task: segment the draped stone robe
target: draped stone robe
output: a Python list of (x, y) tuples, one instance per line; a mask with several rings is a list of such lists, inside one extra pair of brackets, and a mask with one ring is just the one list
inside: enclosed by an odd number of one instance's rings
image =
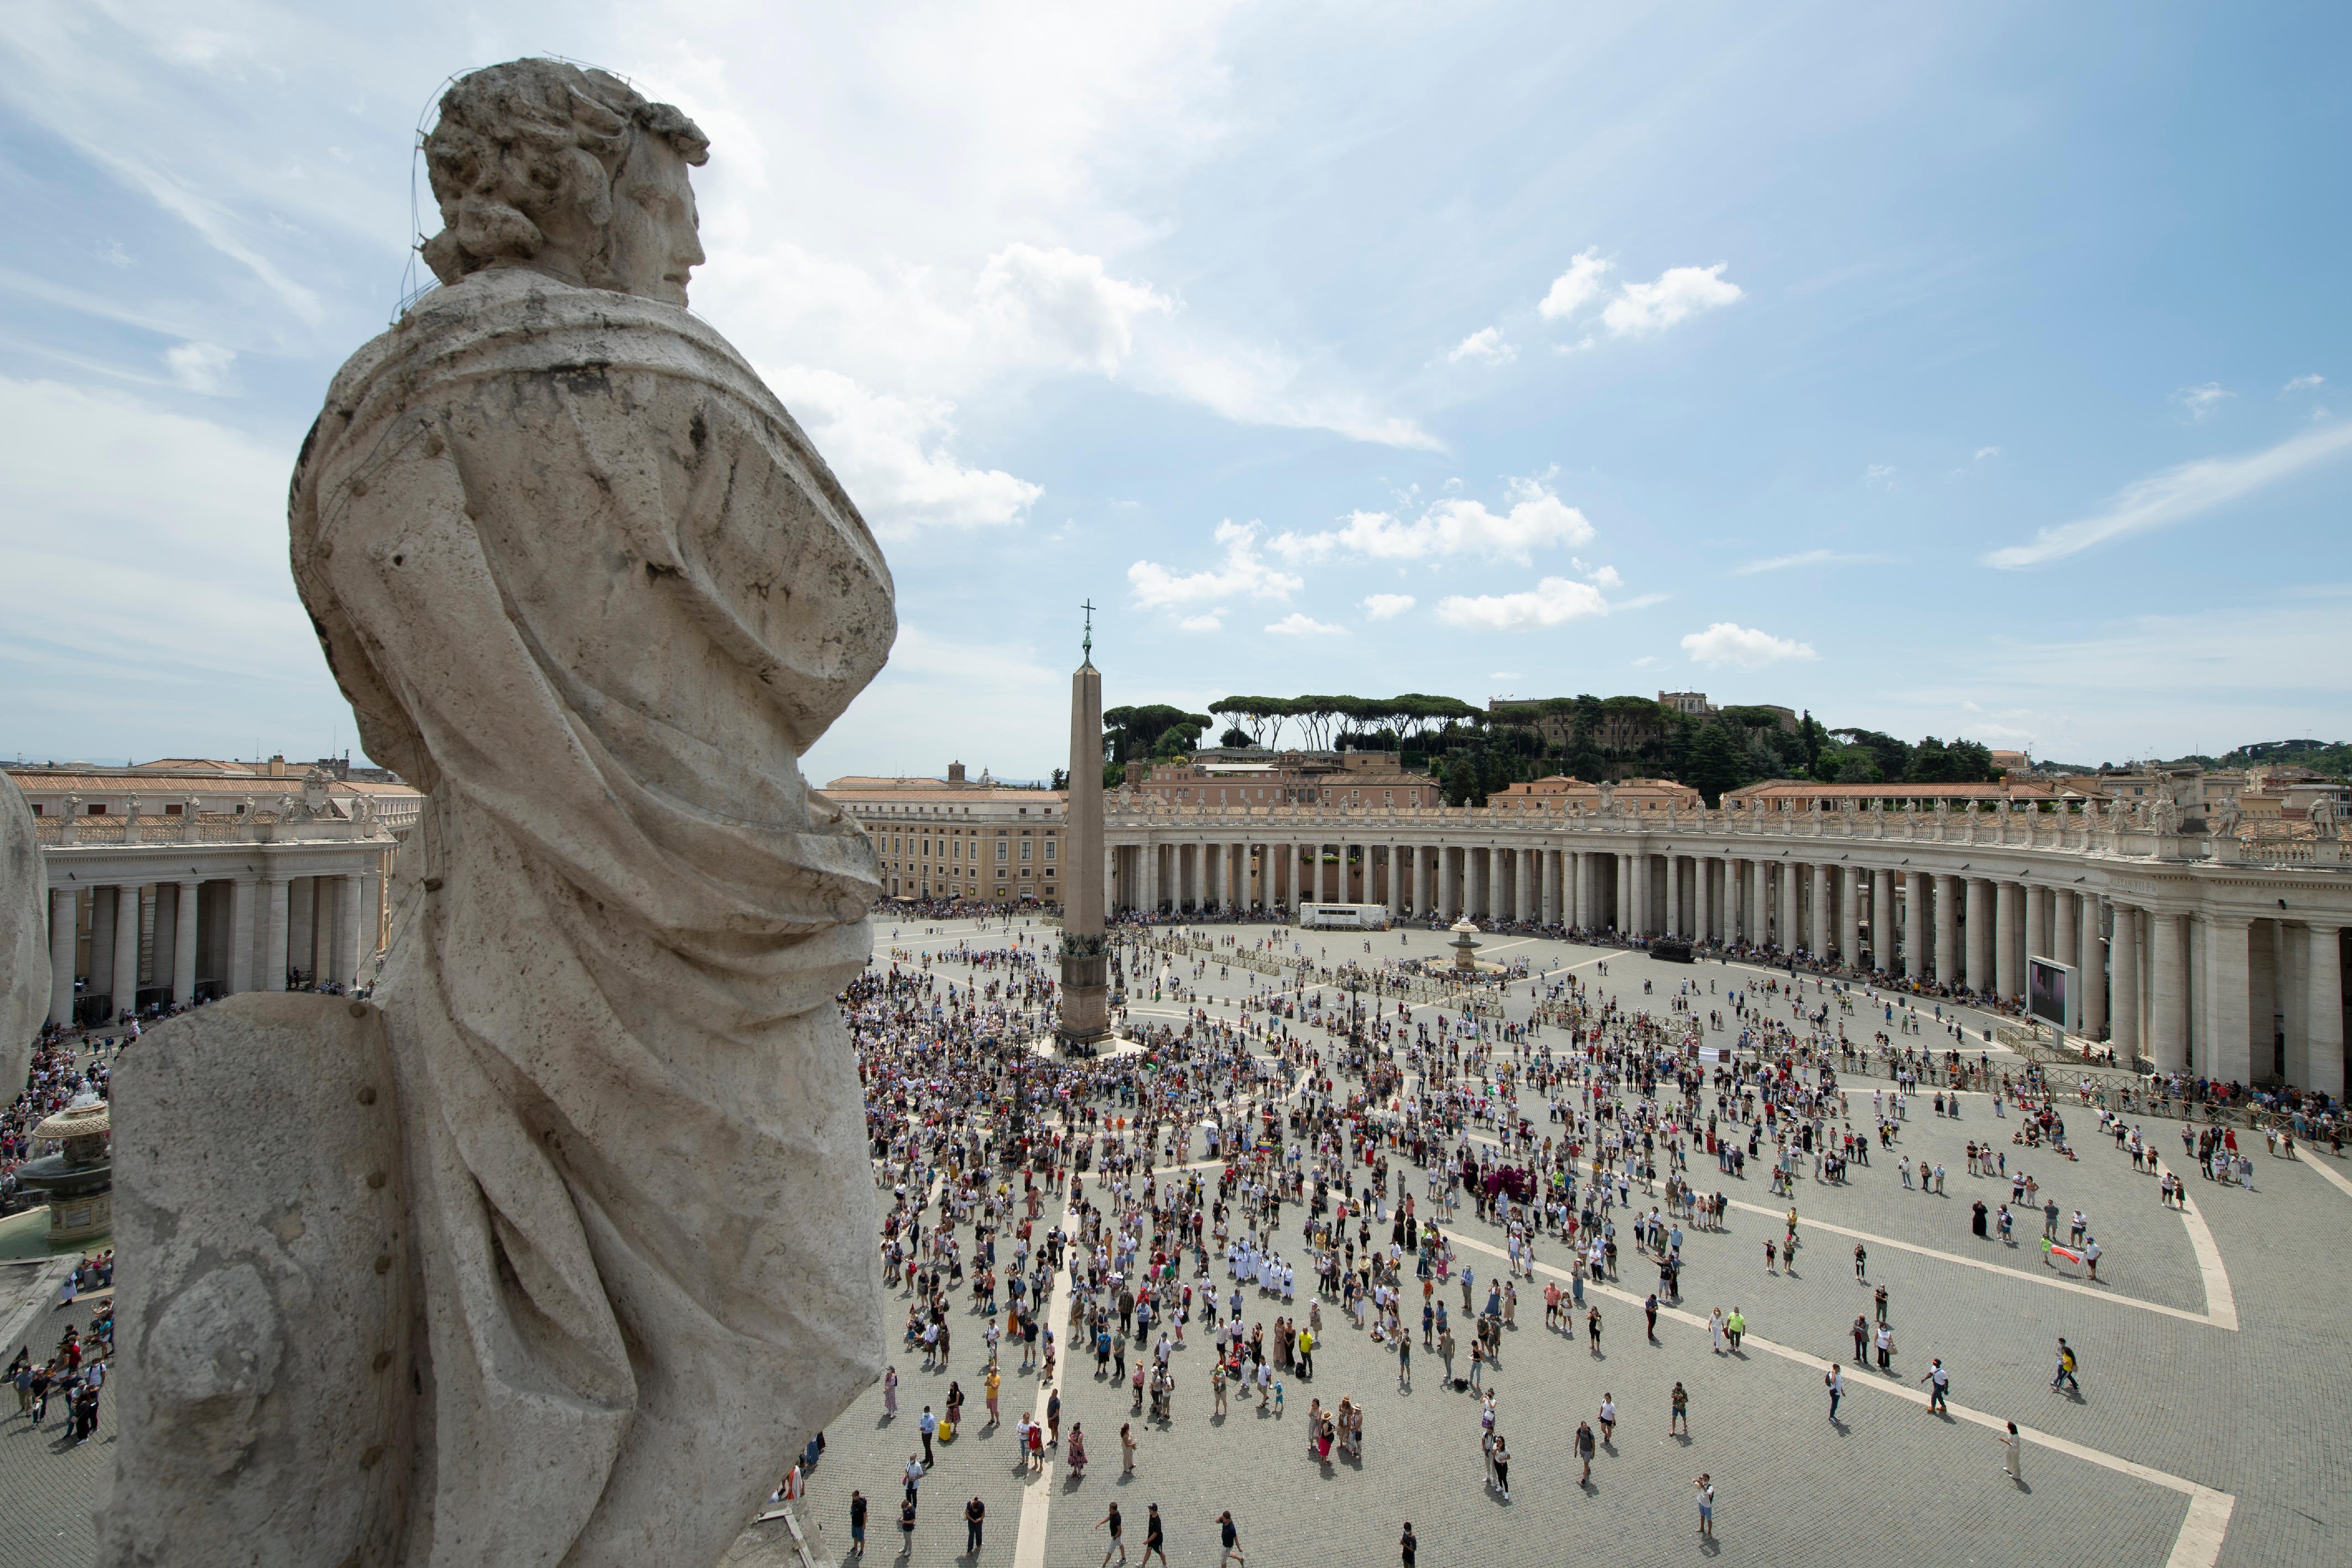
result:
[(802, 780), (796, 759), (879, 669), (896, 632), (889, 573), (858, 514), (794, 421), (730, 345), (681, 308), (498, 268), (432, 293), (341, 371), (298, 465), (289, 502), (294, 575), (370, 752), (430, 796), (404, 853), (383, 1003), (399, 1078), (424, 1311), (419, 1435), (404, 1561), (442, 1568), (715, 1563), (802, 1445), (881, 1368), (880, 1278), (860, 1085), (835, 995), (866, 963), (877, 869), (868, 841)]

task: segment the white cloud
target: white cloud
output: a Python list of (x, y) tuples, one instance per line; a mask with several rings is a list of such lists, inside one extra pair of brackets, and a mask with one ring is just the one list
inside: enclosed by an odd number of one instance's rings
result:
[(1522, 672), (1506, 670), (1490, 672), (1487, 679), (1495, 681), (1516, 680), (1525, 678)]
[(1607, 614), (1610, 608), (1599, 587), (1560, 577), (1545, 577), (1531, 590), (1506, 595), (1447, 596), (1435, 606), (1438, 617), (1448, 624), (1466, 629), (1496, 631), (1518, 631), (1558, 626), (1579, 619)]
[(1755, 575), (1794, 568), (1839, 564), (1881, 564), (1892, 559), (1882, 554), (1843, 552), (1825, 548), (1821, 548), (1776, 557), (1749, 560), (1733, 569), (1733, 575)]
[(1048, 357), (1108, 375), (1115, 374), (1133, 349), (1135, 321), (1143, 315), (1171, 313), (1174, 302), (1147, 286), (1110, 277), (1101, 258), (1057, 247), (1049, 250), (1017, 242), (990, 257), (974, 288), (978, 306), (1003, 331), (1024, 335)]
[(1306, 535), (1286, 531), (1270, 540), (1271, 548), (1287, 560), (1320, 560), (1337, 552), (1391, 561), (1465, 555), (1527, 563), (1536, 549), (1589, 543), (1595, 529), (1580, 511), (1561, 502), (1549, 486), (1548, 477), (1510, 479), (1505, 487), (1509, 509), (1498, 515), (1475, 499), (1453, 496), (1439, 500), (1410, 522), (1384, 512), (1355, 512), (1340, 528)]
[(1366, 597), (1361, 602), (1361, 606), (1371, 620), (1391, 619), (1412, 610), (1417, 601), (1413, 595), (1396, 593), (1376, 593)]
[(1811, 644), (1776, 636), (1728, 622), (1718, 622), (1703, 631), (1685, 635), (1679, 643), (1695, 663), (1717, 666), (1728, 664), (1751, 669), (1787, 660), (1811, 660), (1817, 656)]
[(1267, 625), (1265, 629), (1269, 633), (1296, 636), (1326, 635), (1344, 635), (1348, 630), (1343, 626), (1318, 622), (1303, 613), (1295, 612), (1281, 620)]
[(1150, 560), (1135, 561), (1127, 573), (1136, 604), (1144, 608), (1165, 608), (1233, 597), (1284, 600), (1305, 586), (1303, 579), (1271, 567), (1255, 549), (1258, 523), (1236, 525), (1229, 520), (1219, 523), (1213, 539), (1224, 548), (1223, 559), (1216, 568), (1181, 575)]
[(1197, 615), (1180, 618), (1177, 623), (1180, 630), (1193, 632), (1213, 632), (1222, 630), (1224, 611), (1221, 608)]
[(1466, 359), (1474, 359), (1487, 364), (1507, 363), (1516, 358), (1517, 350), (1503, 340), (1498, 328), (1488, 326), (1472, 333), (1447, 353), (1448, 362), (1459, 362)]
[(770, 384), (805, 427), (877, 536), (904, 538), (924, 526), (1000, 526), (1023, 519), (1044, 488), (1000, 470), (965, 466), (945, 448), (954, 405), (940, 399), (908, 397), (868, 390), (838, 371), (793, 365), (769, 377)]
[(1988, 461), (2000, 455), (2002, 449), (1997, 445), (1989, 445), (1977, 449), (1974, 455), (1974, 461), (1980, 463)]
[(1743, 297), (1741, 287), (1721, 277), (1728, 263), (1719, 263), (1708, 267), (1686, 267), (1669, 268), (1652, 283), (1628, 283), (1601, 313), (1604, 325), (1616, 336), (1643, 335), (1666, 329), (1698, 312), (1728, 305)]
[(1444, 444), (1410, 417), (1384, 411), (1368, 394), (1328, 384), (1276, 345), (1223, 337), (1212, 331), (1198, 330), (1181, 336), (1149, 337), (1139, 349), (1131, 380), (1139, 388), (1194, 402), (1235, 423), (1332, 432), (1352, 440), (1412, 450), (1444, 451)]
[(2301, 392), (2315, 391), (2325, 384), (2325, 378), (2321, 374), (2315, 372), (2293, 378), (2282, 387), (2280, 395), (2286, 395)]
[(173, 380), (185, 390), (208, 395), (220, 393), (226, 385), (228, 369), (236, 357), (232, 350), (209, 342), (188, 341), (168, 350), (163, 358)]
[(2352, 421), (2311, 431), (2261, 451), (2234, 457), (2204, 459), (2180, 465), (2126, 486), (2102, 513), (2039, 531), (2032, 543), (1996, 549), (1983, 558), (1985, 564), (2004, 570), (2044, 564), (2105, 542), (2185, 520), (2304, 469), (2336, 457), (2352, 445)]
[(1600, 256), (1597, 248), (1587, 249), (1573, 258), (1568, 269), (1555, 278), (1544, 298), (1538, 305), (1538, 315), (1549, 321), (1570, 318), (1601, 292), (1603, 277), (1612, 264)]
[(2181, 388), (2172, 394), (2172, 399), (2185, 408), (2192, 419), (2201, 421), (2209, 417), (2223, 401), (2235, 395), (2214, 382), (2197, 386)]
[(1866, 465), (1862, 477), (1863, 484), (1889, 490), (1894, 487), (1894, 478), (1897, 471), (1895, 465), (1873, 464)]

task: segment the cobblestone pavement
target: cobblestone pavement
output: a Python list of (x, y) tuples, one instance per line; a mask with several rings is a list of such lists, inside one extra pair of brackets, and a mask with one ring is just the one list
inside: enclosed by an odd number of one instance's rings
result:
[[(2021, 1148), (1984, 1096), (1964, 1096), (1957, 1122), (1916, 1101), (1896, 1144), (1838, 1188), (1801, 1178), (1792, 1201), (1770, 1197), (1758, 1162), (1743, 1182), (1695, 1159), (1691, 1179), (1739, 1203), (1720, 1234), (1686, 1232), (1683, 1312), (1738, 1305), (1756, 1338), (1741, 1355), (1711, 1354), (1705, 1331), (1670, 1311), (1649, 1343), (1637, 1301), (1651, 1286), (1629, 1247), (1626, 1277), (1591, 1296), (1605, 1315), (1602, 1354), (1543, 1327), (1541, 1281), (1525, 1282), (1494, 1385), (1513, 1459), (1509, 1501), (1484, 1485), (1475, 1397), (1444, 1386), (1436, 1355), (1415, 1345), (1412, 1388), (1399, 1389), (1395, 1360), (1328, 1307), (1314, 1380), (1291, 1379), (1279, 1416), (1234, 1396), (1228, 1416), (1213, 1420), (1205, 1351), (1182, 1350), (1173, 1420), (1164, 1428), (1132, 1414), (1127, 1388), (1096, 1382), (1090, 1356), (1067, 1370), (1063, 1427), (1082, 1424), (1093, 1460), (1082, 1480), (1056, 1462), (1043, 1479), (1018, 1474), (1011, 1423), (1041, 1405), (1034, 1377), (1004, 1376), (1002, 1429), (984, 1426), (979, 1319), (960, 1319), (954, 1364), (937, 1374), (901, 1355), (900, 1414), (886, 1420), (877, 1388), (835, 1421), (799, 1513), (814, 1559), (845, 1565), (850, 1490), (872, 1500), (868, 1555), (877, 1564), (1013, 1564), (1025, 1503), (1041, 1526), (1039, 1565), (1100, 1563), (1107, 1506), (1121, 1507), (1129, 1560), (1141, 1559), (1147, 1504), (1160, 1504), (1173, 1564), (1214, 1564), (1217, 1512), (1232, 1509), (1252, 1563), (1395, 1563), (1402, 1522), (1414, 1521), (1423, 1564), (1890, 1563), (2332, 1568), (2352, 1559), (2352, 1465), (2339, 1438), (2352, 1385), (2336, 1331), (2352, 1281), (2352, 1198), (2305, 1164), (2254, 1154), (2258, 1191), (2189, 1184), (2226, 1268), (2240, 1327), (2216, 1326), (2187, 1224), (2112, 1145), (2089, 1137), (2095, 1113), (2069, 1114), (2078, 1161)], [(106, 1441), (61, 1455), (12, 1416), (0, 1430), (0, 1566), (84, 1564)], [(2017, 1248), (1970, 1235), (1969, 1204), (1997, 1184), (1966, 1176), (1964, 1146), (1987, 1138), (2068, 1212), (2083, 1207), (2105, 1249), (2097, 1286), (2042, 1262), (2039, 1215), (2019, 1214)], [(1657, 1008), (1685, 979), (1724, 989), (1747, 971), (1531, 942), (1495, 955), (1570, 965), (1630, 1008)], [(912, 1542), (896, 1530), (900, 1481), (924, 1404), (942, 1406), (950, 1377), (962, 1381), (971, 1421), (925, 1476)], [(1323, 1466), (1306, 1452), (1307, 1403), (1346, 1395), (1367, 1406), (1365, 1458)], [(1886, 1284), (1898, 1347), (1894, 1375), (1853, 1366), (1849, 1325)], [(2195, 1552), (2191, 1495), (2131, 1467), (2230, 1496), (2218, 1558)], [(1622, 1422), (1581, 1488), (1570, 1445), (1608, 1391)], [(1502, 1237), (1465, 1210), (1450, 1228), (1485, 1287)], [(1793, 1272), (1767, 1272), (1760, 1249), (1793, 1200), (1803, 1240)], [(738, 1546), (737, 1568), (797, 1563), (789, 1536), (770, 1523)], [(2027, 1427), (2023, 1487), (2007, 1481), (1988, 1419)], [(1952, 1369), (1952, 1417), (1927, 1415), (1918, 1381), (1934, 1355)], [(1718, 1487), (1716, 1542), (1697, 1538), (1691, 1481), (1706, 1469)], [(2048, 1387), (2059, 1334), (2083, 1356), (2080, 1398)], [(902, 926), (877, 949), (966, 940), (972, 925)], [(1899, 1155), (1947, 1166), (1944, 1196), (1901, 1187)], [(1844, 1359), (1849, 1392), (1836, 1426), (1828, 1416), (1818, 1356)], [(977, 1494), (987, 1506), (985, 1549), (966, 1558), (961, 1505)], [(1255, 977), (1213, 977), (1198, 1003), (1222, 1015)], [(1373, 956), (1437, 950), (1438, 934), (1372, 936)], [(1300, 939), (1332, 960), (1360, 956), (1362, 938), (1314, 933)], [(1869, 1242), (1869, 1284), (1853, 1278), (1853, 1240), (1830, 1225), (1927, 1250)], [(1669, 1392), (1679, 1380), (1690, 1395), (1691, 1435), (1668, 1435)], [(2176, 1123), (2144, 1122), (2174, 1170), (2184, 1170)], [(1120, 1423), (1141, 1434), (1138, 1473), (1119, 1476)], [(1877, 1080), (1849, 1078), (1858, 1128)], [(1884, 1025), (1858, 1006), (1846, 1029), (1859, 1041)], [(1244, 1315), (1270, 1321), (1279, 1304), (1252, 1295)], [(907, 1302), (894, 1294), (885, 1307), (894, 1336)]]

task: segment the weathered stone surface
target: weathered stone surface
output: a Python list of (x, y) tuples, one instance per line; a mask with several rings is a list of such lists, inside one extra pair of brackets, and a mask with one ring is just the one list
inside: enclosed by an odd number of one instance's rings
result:
[[(293, 574), (371, 754), (429, 792), (401, 859), (393, 948), (377, 991), (390, 1043), (420, 1304), (414, 1432), (392, 1430), (373, 1467), (354, 1470), (351, 1362), (299, 1354), (271, 1265), (242, 1210), (163, 1209), (124, 1239), (123, 1277), (171, 1282), (124, 1352), (123, 1386), (154, 1385), (169, 1431), (125, 1460), (115, 1535), (158, 1563), (340, 1561), (319, 1542), (314, 1488), (356, 1487), (336, 1521), (377, 1517), (417, 1568), (707, 1568), (726, 1552), (800, 1447), (881, 1369), (880, 1276), (860, 1084), (835, 996), (866, 963), (877, 871), (870, 841), (804, 786), (797, 758), (879, 669), (896, 632), (890, 579), (866, 526), (800, 428), (731, 346), (683, 308), (688, 271), (701, 260), (687, 172), (705, 145), (689, 120), (602, 74), (537, 59), (476, 72), (451, 89), (425, 152), (446, 228), (425, 251), (445, 284), (345, 365), (301, 454), (289, 502)], [(125, 1079), (117, 1096), (212, 1160), (245, 1159), (257, 1193), (339, 1160), (350, 1134), (320, 1124), (248, 1160), (240, 1118), (193, 1113), (152, 1077)], [(320, 1424), (314, 1469), (257, 1468), (266, 1385)], [(230, 1559), (158, 1528), (211, 1507), (257, 1538)], [(158, 1135), (119, 1155), (148, 1203), (186, 1158)], [(369, 1273), (380, 1228), (336, 1214), (321, 1254)], [(190, 1374), (167, 1364), (214, 1342), (226, 1348)]]
[(46, 880), (33, 818), (14, 780), (0, 773), (0, 1082), (12, 1097), (25, 1082), (33, 1040), (46, 1019), (51, 997), (51, 969), (47, 948)]
[(347, 998), (256, 991), (199, 1009), (151, 1030), (120, 1065), (113, 1103), (117, 1250), (128, 1260), (118, 1292), (117, 1480), (100, 1523), (100, 1563), (112, 1568), (163, 1563), (325, 1568), (398, 1563), (422, 1378), (412, 1348), (415, 1262), (408, 1228), (388, 1037), (379, 1010)]

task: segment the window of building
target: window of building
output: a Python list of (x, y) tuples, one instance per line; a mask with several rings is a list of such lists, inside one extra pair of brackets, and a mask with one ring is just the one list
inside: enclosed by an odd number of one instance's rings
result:
[(1032, 860), (1032, 844), (1025, 840), (1020, 844), (1020, 859), (1024, 862)]
[(183, 803), (167, 803), (164, 808), (164, 814), (168, 816), (181, 816), (184, 814)]
[(38, 802), (33, 802), (30, 806), (31, 813), (34, 817), (37, 818), (44, 815), (44, 806)]
[(1001, 881), (1008, 878), (1008, 869), (1001, 865), (996, 872), (996, 879)]
[(996, 858), (999, 862), (1004, 862), (1008, 858), (1008, 842), (1001, 838), (996, 843)]
[(106, 804), (102, 802), (95, 802), (88, 806), (87, 814), (93, 816), (102, 815), (106, 814), (108, 809)]
[(1043, 859), (1049, 862), (1054, 862), (1056, 857), (1056, 841), (1049, 839), (1045, 842)]

